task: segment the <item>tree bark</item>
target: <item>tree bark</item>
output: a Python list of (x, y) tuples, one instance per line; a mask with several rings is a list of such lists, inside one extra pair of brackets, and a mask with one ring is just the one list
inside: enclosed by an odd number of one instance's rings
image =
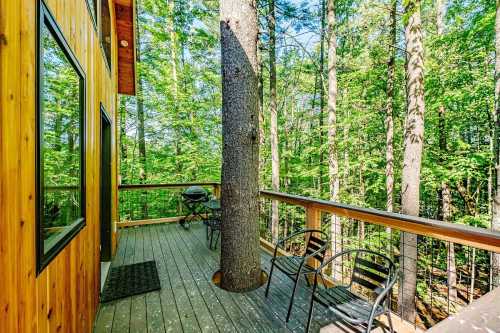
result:
[[(495, 167), (495, 175), (496, 179), (495, 188), (495, 194), (492, 203), (492, 219), (491, 226), (493, 230), (500, 230), (500, 149), (500, 137), (499, 133), (500, 129), (500, 0), (496, 0), (496, 5), (495, 41), (496, 54), (495, 59), (495, 117), (494, 133)], [(500, 254), (492, 254), (492, 268), (493, 272), (492, 277), (492, 284), (494, 288), (500, 286)]]
[[(336, 64), (337, 60), (336, 48), (337, 46), (335, 28), (336, 23), (335, 0), (328, 0), (327, 18), (328, 42), (328, 134), (328, 147), (329, 181), (330, 200), (334, 201), (338, 201), (339, 197), (339, 174), (337, 141), (337, 93), (338, 93)], [(331, 237), (331, 249), (332, 253), (339, 253), (342, 249), (342, 228), (340, 218), (333, 215), (331, 221), (330, 229)], [(332, 273), (334, 275), (342, 272), (338, 262)]]
[[(406, 76), (407, 112), (405, 121), (404, 152), (402, 179), (402, 214), (419, 216), (419, 197), (420, 175), (423, 146), (425, 105), (424, 100), (424, 58), (422, 28), (420, 10), (421, 0), (407, 0), (405, 8), (406, 16), (405, 33), (407, 65)], [(403, 232), (401, 238), (401, 248), (403, 277), (399, 293), (399, 302), (402, 312), (402, 318), (410, 322), (415, 322), (416, 310), (415, 302), (416, 290), (416, 281), (417, 235)]]
[(222, 177), (222, 194), (221, 198), (222, 214), (221, 268), (222, 275), (221, 287), (230, 291), (240, 292), (257, 288), (260, 283), (260, 261), (258, 211), (259, 188), (258, 183), (259, 144), (258, 140), (259, 132), (258, 110), (257, 15), (255, 0), (221, 0), (220, 6), (221, 57), (222, 73), (222, 126), (223, 146)]
[[(276, 90), (276, 29), (275, 6), (275, 0), (269, 0), (268, 26), (269, 32), (269, 68), (270, 76), (269, 80), (270, 98), (270, 135), (271, 149), (272, 171), (272, 189), (275, 191), (279, 191), (280, 179), (280, 165), (279, 150), (278, 127), (277, 95)], [(279, 235), (279, 209), (277, 200), (272, 200), (272, 207), (271, 228), (272, 240), (274, 243), (278, 241)]]

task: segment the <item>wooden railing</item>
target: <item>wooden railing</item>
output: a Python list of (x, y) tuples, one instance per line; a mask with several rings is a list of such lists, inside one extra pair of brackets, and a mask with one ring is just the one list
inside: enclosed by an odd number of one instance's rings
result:
[(119, 216), (120, 220), (117, 224), (118, 228), (126, 227), (161, 223), (178, 222), (182, 217), (181, 191), (191, 186), (200, 186), (206, 188), (211, 195), (217, 198), (220, 198), (220, 183), (214, 182), (194, 182), (192, 183), (176, 183), (119, 185)]
[[(344, 250), (350, 246), (371, 248), (387, 255), (399, 265), (408, 258), (400, 247), (400, 231), (412, 233), (420, 236), (415, 250), (416, 258), (409, 258), (417, 263), (414, 271), (405, 271), (404, 274), (413, 274), (417, 275), (416, 284), (428, 289), (430, 297), (417, 298), (419, 317), (413, 325), (423, 327), (430, 327), (450, 314), (455, 313), (468, 304), (471, 300), (480, 297), (495, 287), (492, 283), (490, 266), (492, 255), (500, 253), (500, 232), (487, 229), (388, 212), (284, 193), (260, 190), (261, 210), (259, 220), (261, 231), (261, 248), (272, 253), (273, 245), (270, 231), (273, 201), (279, 202), (279, 233), (280, 237), (304, 227), (329, 230), (333, 249), (334, 237)], [(120, 220), (119, 227), (125, 227), (156, 223), (177, 222), (182, 214), (181, 193), (183, 189), (195, 185), (206, 187), (213, 196), (220, 197), (220, 184), (216, 182), (199, 182), (195, 183), (120, 185), (120, 194)], [(446, 264), (447, 252), (450, 248), (457, 251), (456, 265), (452, 266)], [(332, 216), (341, 219), (342, 229), (339, 234), (334, 234), (331, 224)], [(445, 285), (451, 274), (455, 276), (457, 281), (454, 287), (456, 296), (450, 297), (450, 288)], [(284, 255), (300, 248), (301, 244), (290, 244), (286, 251), (280, 253)], [(149, 216), (139, 216), (145, 208), (150, 209)], [(394, 304), (398, 299), (398, 291), (396, 287), (393, 294)], [(349, 275), (349, 271), (342, 267), (341, 274)], [(397, 303), (392, 310), (399, 314)], [(357, 235), (366, 229), (366, 235)], [(162, 210), (161, 204), (169, 206)], [(288, 224), (290, 219), (298, 221)], [(144, 208), (143, 202), (149, 206)], [(332, 265), (331, 272), (335, 271)]]
[(321, 212), (327, 212), (338, 216), (384, 226), (400, 231), (408, 232), (422, 236), (426, 236), (441, 240), (474, 247), (480, 249), (500, 253), (500, 232), (481, 228), (412, 216), (372, 209), (353, 206), (339, 203), (283, 193), (264, 190), (260, 192), (262, 197), (293, 205), (304, 207), (306, 211), (306, 219), (305, 223), (308, 228), (321, 228)]

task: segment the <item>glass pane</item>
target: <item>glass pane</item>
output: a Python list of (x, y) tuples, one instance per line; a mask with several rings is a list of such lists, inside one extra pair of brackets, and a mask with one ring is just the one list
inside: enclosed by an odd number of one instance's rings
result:
[(106, 61), (109, 68), (111, 68), (111, 22), (109, 6), (108, 0), (101, 0), (101, 41), (105, 56)]
[(44, 253), (48, 252), (73, 226), (79, 222), (82, 215), (81, 206), (81, 180), (80, 118), (80, 109), (81, 105), (80, 94), (80, 77), (46, 26), (42, 26), (42, 82), (41, 131), (41, 184), (43, 196), (43, 205), (42, 232)]

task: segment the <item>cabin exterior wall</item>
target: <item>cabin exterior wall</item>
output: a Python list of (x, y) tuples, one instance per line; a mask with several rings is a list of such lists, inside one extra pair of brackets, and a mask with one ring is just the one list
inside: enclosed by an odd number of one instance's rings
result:
[(112, 120), (112, 191), (113, 248), (117, 248), (114, 223), (117, 219), (117, 153), (116, 147), (117, 75), (116, 38), (113, 0), (109, 0), (110, 4), (112, 28), (112, 64), (110, 72), (106, 66), (98, 35), (88, 10), (86, 0), (45, 0), (86, 75), (86, 179), (86, 225), (70, 243), (37, 276), (35, 243), (36, 231), (35, 151), (36, 143), (36, 64), (37, 16), (38, 0), (1, 0), (0, 5), (0, 332), (91, 332), (99, 301), (100, 275), (99, 251), (100, 139), (100, 103), (102, 103)]

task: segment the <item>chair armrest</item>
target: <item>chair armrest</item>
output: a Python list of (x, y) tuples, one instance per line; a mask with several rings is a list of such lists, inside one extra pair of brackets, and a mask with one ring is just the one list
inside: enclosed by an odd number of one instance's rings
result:
[(321, 232), (321, 230), (311, 229), (302, 229), (284, 238), (278, 240), (278, 241), (275, 246), (278, 247), (282, 247), (283, 244), (287, 241), (299, 235), (309, 233), (317, 232)]

